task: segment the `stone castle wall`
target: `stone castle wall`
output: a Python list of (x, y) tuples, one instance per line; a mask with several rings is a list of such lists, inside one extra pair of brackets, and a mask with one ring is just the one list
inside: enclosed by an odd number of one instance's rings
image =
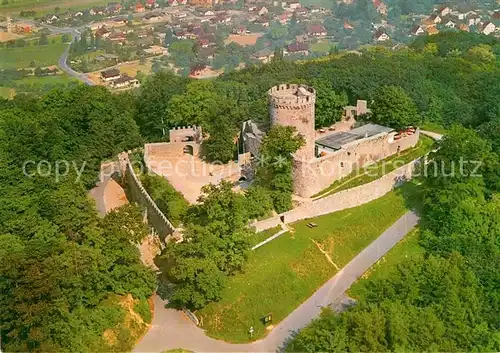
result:
[[(297, 132), (303, 136), (305, 140), (305, 145), (298, 150), (295, 154), (298, 158), (308, 159), (314, 157), (315, 139), (315, 98), (316, 94), (314, 89), (308, 86), (292, 84), (283, 84), (272, 88), (268, 91), (269, 103), (269, 110), (271, 125), (275, 125), (292, 126), (296, 128)], [(294, 94), (299, 88), (303, 88), (309, 95), (301, 96), (295, 96)]]
[(383, 196), (407, 180), (412, 179), (416, 164), (421, 163), (419, 158), (391, 172), (372, 182), (339, 192), (323, 198), (302, 205), (296, 208), (271, 218), (260, 221), (253, 224), (257, 231), (261, 231), (278, 226), (281, 222), (281, 217), (283, 217), (285, 223), (289, 223), (305, 219), (327, 214), (345, 209), (355, 207), (367, 203)]
[(172, 224), (158, 207), (154, 201), (144, 188), (136, 175), (128, 157), (128, 154), (125, 152), (119, 155), (121, 169), (125, 179), (126, 185), (130, 195), (131, 200), (137, 203), (146, 209), (146, 213), (148, 222), (151, 226), (158, 234), (160, 239), (164, 242), (166, 242), (168, 236), (174, 233), (175, 228)]
[(398, 140), (394, 140), (394, 133), (378, 135), (346, 144), (343, 149), (330, 153), (323, 157), (312, 160), (306, 161), (295, 158), (293, 171), (294, 185), (294, 193), (304, 197), (309, 197), (325, 189), (335, 181), (345, 177), (358, 168), (364, 168), (380, 160), (412, 147), (417, 144), (419, 137), (418, 129), (415, 134), (406, 136)]

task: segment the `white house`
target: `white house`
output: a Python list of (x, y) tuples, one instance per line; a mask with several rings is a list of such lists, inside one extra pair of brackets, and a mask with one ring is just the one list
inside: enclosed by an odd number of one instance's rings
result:
[(412, 29), (410, 33), (411, 35), (416, 36), (422, 35), (426, 33), (425, 32), (422, 26), (419, 25), (415, 25)]
[(496, 30), (496, 26), (491, 22), (485, 22), (481, 27), (481, 33), (488, 35), (492, 33)]
[(455, 22), (454, 22), (451, 20), (450, 20), (445, 23), (445, 27), (450, 28), (455, 28), (456, 26)]
[(445, 6), (444, 6), (440, 8), (439, 8), (438, 12), (441, 17), (443, 17), (449, 15), (452, 11), (449, 7)]
[(385, 32), (381, 31), (376, 31), (373, 37), (375, 41), (379, 42), (383, 42), (389, 40), (390, 38)]

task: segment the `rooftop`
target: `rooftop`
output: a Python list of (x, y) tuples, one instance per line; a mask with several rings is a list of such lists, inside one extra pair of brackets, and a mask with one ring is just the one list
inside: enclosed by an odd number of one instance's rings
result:
[(340, 149), (345, 145), (351, 142), (384, 133), (388, 133), (394, 131), (392, 128), (370, 123), (354, 129), (347, 132), (341, 132), (330, 135), (319, 139), (315, 141), (316, 144), (336, 150)]

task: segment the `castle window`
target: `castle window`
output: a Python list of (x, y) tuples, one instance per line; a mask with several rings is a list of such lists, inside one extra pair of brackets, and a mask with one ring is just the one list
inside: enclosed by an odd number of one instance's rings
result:
[(344, 163), (342, 161), (340, 164), (341, 167), (344, 167)]

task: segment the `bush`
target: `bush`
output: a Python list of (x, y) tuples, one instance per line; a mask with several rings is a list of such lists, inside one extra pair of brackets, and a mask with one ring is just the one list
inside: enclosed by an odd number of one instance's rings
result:
[(143, 298), (140, 298), (137, 303), (135, 303), (134, 307), (134, 311), (139, 314), (144, 321), (145, 322), (149, 324), (152, 320), (152, 314), (147, 300)]
[(181, 223), (182, 219), (186, 212), (188, 207), (188, 203), (181, 193), (174, 189), (165, 178), (157, 175), (145, 174), (141, 176), (141, 181), (144, 187), (153, 199), (159, 208), (172, 223), (176, 227)]

